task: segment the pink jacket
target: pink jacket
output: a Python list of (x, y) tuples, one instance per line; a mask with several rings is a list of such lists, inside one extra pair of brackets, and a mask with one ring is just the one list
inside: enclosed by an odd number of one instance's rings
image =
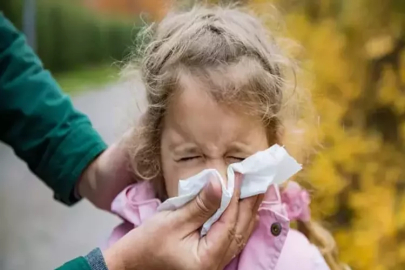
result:
[[(240, 255), (234, 258), (226, 268), (226, 270), (319, 270), (330, 270), (323, 258), (318, 249), (308, 241), (304, 235), (297, 231), (289, 228), (289, 219), (309, 219), (309, 198), (307, 193), (300, 188), (298, 184), (290, 182), (286, 192), (280, 195), (277, 187), (272, 186), (266, 194), (265, 198), (259, 210), (259, 223)], [(148, 182), (142, 182), (129, 186), (116, 197), (112, 204), (112, 211), (123, 218), (124, 222), (113, 230), (108, 244), (111, 245), (131, 230), (136, 227), (141, 225), (143, 221), (152, 216), (161, 202), (155, 197), (152, 185)]]

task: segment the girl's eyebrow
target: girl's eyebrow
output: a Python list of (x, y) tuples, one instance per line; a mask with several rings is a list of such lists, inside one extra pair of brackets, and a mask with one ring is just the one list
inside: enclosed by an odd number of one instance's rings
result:
[(177, 146), (173, 146), (173, 152), (178, 155), (180, 154), (185, 155), (183, 154), (189, 155), (193, 155), (200, 154), (200, 151), (199, 151), (197, 146), (196, 145), (187, 143), (188, 144), (182, 144)]
[(252, 154), (252, 150), (251, 147), (248, 147), (250, 146), (240, 142), (232, 142), (229, 147), (229, 151), (227, 152), (242, 152), (248, 154)]

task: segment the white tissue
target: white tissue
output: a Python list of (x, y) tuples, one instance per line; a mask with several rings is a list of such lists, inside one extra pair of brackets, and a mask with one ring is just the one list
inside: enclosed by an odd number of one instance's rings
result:
[(195, 198), (207, 183), (212, 175), (221, 182), (222, 190), (221, 206), (214, 215), (204, 223), (201, 232), (201, 237), (206, 234), (214, 222), (218, 220), (229, 204), (234, 190), (235, 171), (244, 175), (241, 190), (241, 199), (256, 195), (265, 193), (271, 184), (280, 184), (302, 169), (301, 165), (297, 163), (295, 159), (290, 156), (284, 148), (276, 144), (264, 151), (258, 152), (241, 162), (232, 164), (228, 167), (227, 172), (228, 185), (226, 187), (220, 173), (214, 169), (207, 169), (185, 180), (180, 180), (178, 188), (178, 197), (169, 198), (158, 207), (158, 211), (174, 210), (179, 208)]

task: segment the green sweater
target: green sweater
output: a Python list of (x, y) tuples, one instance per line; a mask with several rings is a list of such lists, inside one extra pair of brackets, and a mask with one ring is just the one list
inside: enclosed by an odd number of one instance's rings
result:
[(90, 266), (87, 260), (83, 257), (79, 257), (71, 261), (56, 269), (57, 270), (94, 270)]
[[(78, 200), (74, 195), (74, 187), (82, 172), (93, 159), (106, 149), (106, 145), (98, 134), (93, 128), (88, 118), (74, 109), (68, 96), (62, 93), (58, 85), (49, 72), (44, 69), (42, 63), (33, 51), (27, 44), (23, 35), (0, 13), (0, 140), (11, 146), (19, 157), (27, 163), (31, 171), (46, 183), (54, 192), (56, 199), (70, 206)], [(63, 269), (90, 269), (83, 257), (66, 264)]]

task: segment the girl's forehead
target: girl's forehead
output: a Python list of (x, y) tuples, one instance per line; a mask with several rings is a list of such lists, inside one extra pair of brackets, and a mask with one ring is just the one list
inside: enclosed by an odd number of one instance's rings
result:
[(227, 105), (219, 103), (200, 86), (183, 89), (178, 95), (173, 97), (166, 114), (164, 128), (164, 132), (170, 141), (170, 144), (174, 146), (189, 142), (197, 144), (203, 148), (227, 147), (236, 142), (250, 145), (254, 140), (258, 141), (256, 137), (259, 133), (261, 138), (265, 133), (265, 129), (259, 117), (249, 116), (244, 112), (236, 110), (232, 105)]
[(192, 79), (182, 82), (181, 87), (171, 99), (168, 105), (168, 117), (172, 117), (181, 122), (188, 118), (192, 118), (204, 122), (210, 120), (210, 121), (223, 120), (233, 121), (237, 118), (241, 118), (244, 114), (242, 112), (238, 113), (235, 109), (238, 105), (237, 103), (233, 104), (226, 104), (215, 99), (211, 93), (210, 95), (211, 89), (206, 85)]
[(223, 128), (234, 129), (237, 127), (244, 128), (249, 128), (250, 125), (263, 125), (260, 116), (252, 115), (251, 111), (244, 105), (243, 100), (237, 99), (231, 101), (216, 98), (211, 92), (219, 90), (210, 89), (210, 84), (201, 82), (202, 81), (191, 76), (183, 76), (179, 81), (178, 88), (168, 104), (166, 114), (166, 118), (175, 122), (179, 125), (202, 126), (207, 122), (210, 124), (220, 126)]

